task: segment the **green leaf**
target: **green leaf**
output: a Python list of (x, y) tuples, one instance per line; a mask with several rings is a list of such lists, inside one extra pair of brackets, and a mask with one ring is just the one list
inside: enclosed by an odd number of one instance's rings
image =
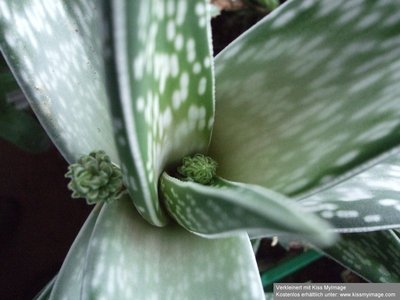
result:
[(386, 231), (381, 231), (366, 233), (346, 234), (342, 235), (342, 239), (333, 247), (326, 249), (322, 249), (325, 253), (337, 261), (371, 282), (400, 282), (400, 238), (391, 230)]
[(291, 196), (308, 191), (347, 173), (356, 167), (398, 145), (400, 140), (400, 87), (399, 83), (400, 73), (400, 1), (323, 1), (309, 0), (305, 1), (288, 1), (224, 50), (216, 59), (216, 118), (210, 154), (220, 165), (219, 174), (226, 179), (261, 185)]
[(133, 1), (119, 0), (111, 3), (111, 27), (108, 42), (110, 49), (106, 49), (108, 61), (107, 67), (108, 83), (116, 135), (116, 140), (121, 160), (121, 167), (133, 201), (142, 216), (151, 223), (158, 226), (166, 225), (167, 218), (159, 203), (157, 189), (158, 178), (167, 165), (176, 163), (184, 156), (193, 152), (205, 152), (208, 146), (213, 122), (213, 84), (208, 16), (208, 9), (204, 0), (188, 1), (182, 0), (154, 1)]
[(0, 72), (0, 110), (6, 109), (7, 105), (7, 95), (12, 92), (13, 92), (19, 89), (18, 85), (11, 72), (7, 70)]
[(100, 212), (102, 205), (97, 205), (92, 211), (79, 233), (70, 249), (58, 274), (54, 283), (49, 299), (80, 299), (82, 285), (87, 257), (87, 251), (90, 239)]
[(130, 200), (126, 198), (103, 206), (91, 239), (88, 253), (82, 292), (83, 299), (171, 299), (263, 299), (264, 295), (261, 284), (251, 245), (246, 234), (240, 234), (236, 237), (214, 240), (204, 239), (191, 234), (175, 224), (171, 224), (161, 229), (150, 225), (141, 218), (134, 208)]
[(382, 161), (369, 169), (354, 176), (349, 179), (339, 183), (330, 188), (324, 189), (297, 202), (304, 207), (307, 211), (312, 212), (327, 220), (334, 226), (337, 231), (344, 232), (362, 232), (376, 230), (380, 230), (400, 227), (400, 156), (397, 152), (387, 157)]
[(301, 207), (290, 201), (284, 196), (267, 189), (257, 186), (227, 181), (216, 177), (212, 186), (206, 186), (191, 182), (180, 181), (164, 173), (161, 178), (161, 190), (165, 199), (165, 204), (168, 210), (181, 226), (195, 233), (210, 237), (231, 235), (241, 231), (246, 231), (252, 238), (285, 234), (303, 238), (321, 245), (331, 245), (336, 235), (329, 231), (330, 227), (314, 215), (304, 212)]
[(38, 153), (46, 150), (49, 148), (50, 144), (46, 134), (36, 120), (26, 112), (21, 110), (18, 106), (11, 103), (10, 98), (19, 92), (18, 85), (11, 72), (7, 71), (0, 72), (0, 137), (8, 141), (23, 150), (34, 153)]
[[(50, 2), (21, 0), (23, 1), (1, 1), (0, 6), (0, 45), (3, 53), (8, 63), (39, 119), (54, 142), (68, 161), (72, 162), (93, 150), (104, 150), (114, 162), (119, 163), (113, 140), (111, 121), (108, 113), (106, 93), (103, 81), (103, 69), (99, 63), (103, 58), (94, 46), (92, 40), (86, 39), (87, 35), (100, 38), (95, 26), (83, 27), (94, 18), (99, 11), (96, 7), (97, 1), (87, 1), (79, 0), (67, 1), (55, 0)], [(85, 15), (79, 14), (78, 7), (83, 5), (90, 6)]]
[(38, 153), (46, 150), (50, 147), (50, 143), (48, 137), (39, 124), (31, 115), (23, 111), (12, 108), (9, 108), (4, 111), (0, 111), (0, 137), (15, 145), (21, 149), (33, 153)]

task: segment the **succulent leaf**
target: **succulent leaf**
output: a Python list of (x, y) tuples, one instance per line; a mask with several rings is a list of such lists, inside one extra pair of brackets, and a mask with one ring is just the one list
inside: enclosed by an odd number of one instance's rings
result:
[(101, 44), (101, 37), (97, 21), (101, 10), (98, 1), (93, 0), (89, 1), (77, 0), (66, 1), (56, 0), (49, 2), (25, 0), (21, 1), (1, 1), (0, 6), (0, 45), (2, 52), (32, 107), (47, 132), (68, 162), (73, 163), (81, 156), (88, 153), (94, 149), (104, 149), (110, 156), (114, 163), (118, 163), (118, 158), (113, 139), (111, 119), (109, 115), (103, 74), (102, 53), (95, 44)]
[(193, 153), (206, 151), (209, 143), (214, 112), (212, 62), (207, 2), (203, 0), (132, 1), (118, 0), (111, 3), (108, 24), (110, 35), (107, 40), (107, 79), (115, 131), (115, 137), (121, 160), (121, 167), (132, 199), (140, 214), (153, 225), (162, 226), (167, 223), (168, 219), (159, 202), (158, 193), (158, 178), (166, 166), (177, 163), (183, 156)]
[(218, 177), (214, 178), (211, 185), (207, 186), (188, 181), (181, 181), (164, 173), (162, 174), (160, 185), (167, 209), (178, 223), (188, 230), (206, 237), (216, 237), (234, 235), (238, 232), (246, 231), (252, 238), (279, 235), (277, 234), (289, 235), (311, 241), (322, 246), (332, 245), (336, 236), (325, 222), (306, 212), (299, 206), (289, 200), (284, 196), (261, 187), (252, 185), (226, 181)]
[[(151, 225), (144, 221), (134, 208), (130, 199), (124, 198), (118, 201), (104, 205), (97, 222), (87, 249), (87, 255), (81, 299), (116, 299), (120, 300), (137, 299), (225, 299), (262, 300), (264, 295), (251, 245), (246, 234), (239, 234), (235, 237), (211, 240), (198, 237), (188, 232), (174, 223), (161, 229)], [(225, 274), (230, 274), (228, 279)]]
[(386, 231), (379, 231), (366, 233), (344, 234), (335, 247), (323, 249), (323, 252), (337, 261), (355, 272), (367, 280), (373, 282), (400, 282), (400, 238), (391, 230)]
[(340, 180), (337, 184), (305, 197), (298, 201), (308, 212), (314, 213), (330, 222), (334, 226), (336, 231), (343, 232), (360, 232), (380, 230), (400, 227), (400, 156), (397, 150), (395, 152), (381, 160), (365, 171), (355, 175), (346, 180)]
[[(93, 149), (105, 149), (114, 163), (119, 163), (119, 153), (124, 178), (137, 209), (146, 220), (158, 226), (166, 225), (168, 218), (158, 200), (158, 178), (162, 176), (161, 186), (168, 210), (181, 225), (189, 230), (209, 237), (244, 229), (254, 236), (287, 233), (301, 236), (321, 245), (332, 243), (333, 235), (324, 231), (329, 228), (317, 218), (303, 211), (304, 207), (329, 220), (342, 231), (372, 230), (398, 226), (400, 199), (396, 193), (400, 164), (397, 147), (400, 143), (400, 90), (399, 3), (394, 1), (290, 1), (225, 50), (217, 59), (218, 113), (211, 154), (221, 164), (220, 174), (228, 178), (269, 187), (285, 195), (302, 197), (298, 203), (289, 203), (284, 195), (251, 185), (229, 182), (215, 177), (215, 170), (197, 176), (190, 166), (179, 169), (185, 177), (211, 186), (179, 181), (161, 172), (189, 153), (206, 152), (213, 124), (213, 79), (206, 0), (126, 1), (103, 2), (113, 12), (102, 21), (107, 21), (105, 49), (98, 29), (104, 10), (97, 0), (44, 1), (0, 2), (0, 46), (39, 118), (68, 161), (73, 162)], [(201, 239), (172, 224), (162, 230), (152, 227), (140, 218), (126, 196), (119, 201), (96, 207), (79, 235), (54, 283), (44, 290), (43, 296), (51, 289), (51, 298), (86, 298), (129, 299), (134, 295), (139, 298), (210, 298), (217, 294), (236, 299), (261, 299), (263, 295), (251, 247), (245, 233), (236, 233), (236, 237), (212, 240)], [(348, 235), (336, 246), (323, 250), (371, 281), (399, 282), (399, 238), (393, 231)], [(76, 197), (85, 195), (90, 203), (122, 197), (121, 174), (103, 154), (93, 154), (74, 165), (68, 173)], [(380, 161), (371, 161), (390, 150), (395, 154)], [(225, 272), (233, 275), (235, 285), (226, 283)], [(108, 104), (112, 110), (112, 118), (108, 113)]]
[(398, 82), (400, 74), (400, 13), (400, 2), (394, 1), (288, 1), (234, 42), (216, 57), (216, 121), (209, 155), (219, 162), (219, 175), (227, 179), (265, 186), (287, 195), (295, 196), (326, 184), (400, 144), (400, 86)]

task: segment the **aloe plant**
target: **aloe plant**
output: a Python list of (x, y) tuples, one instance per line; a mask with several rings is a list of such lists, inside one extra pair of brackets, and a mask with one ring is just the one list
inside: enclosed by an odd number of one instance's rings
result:
[[(399, 227), (400, 196), (398, 192), (399, 164), (400, 52), (400, 4), (394, 1), (288, 1), (230, 45), (213, 60), (207, 2), (202, 0), (132, 1), (47, 1), (1, 1), (1, 45), (3, 53), (42, 124), (67, 161), (73, 165), (68, 175), (75, 181), (70, 186), (91, 191), (87, 202), (96, 202), (95, 193), (116, 192), (114, 202), (101, 197), (75, 241), (60, 271), (38, 297), (44, 299), (262, 299), (264, 295), (249, 239), (277, 235), (307, 241), (372, 282), (400, 281), (398, 249), (400, 241), (393, 229)], [(100, 150), (100, 158), (111, 165), (94, 164), (115, 178), (121, 173), (126, 192), (116, 180), (112, 186), (100, 186), (101, 179), (74, 164), (90, 160), (88, 154)], [(194, 154), (211, 156), (219, 167), (209, 180), (196, 182), (198, 167), (179, 166), (183, 158)], [(80, 169), (89, 182), (83, 189), (73, 171)], [(346, 234), (334, 245), (337, 232)], [(214, 105), (214, 76), (216, 101)]]

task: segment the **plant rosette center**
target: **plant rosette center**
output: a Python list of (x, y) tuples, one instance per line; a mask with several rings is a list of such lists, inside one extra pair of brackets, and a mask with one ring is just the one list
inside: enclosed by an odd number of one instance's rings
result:
[(182, 159), (182, 165), (177, 169), (179, 174), (183, 176), (183, 179), (187, 181), (192, 181), (204, 185), (209, 185), (213, 179), (216, 175), (217, 163), (211, 158), (202, 154), (196, 154), (193, 156), (187, 156)]

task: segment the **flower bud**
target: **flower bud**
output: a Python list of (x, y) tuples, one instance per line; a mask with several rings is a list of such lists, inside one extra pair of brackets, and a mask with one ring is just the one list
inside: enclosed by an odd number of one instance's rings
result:
[(86, 198), (87, 204), (92, 204), (100, 202), (109, 202), (120, 198), (126, 191), (124, 186), (120, 169), (112, 163), (107, 155), (102, 151), (91, 152), (89, 155), (82, 156), (76, 163), (72, 164), (68, 167), (68, 171), (64, 176), (71, 179), (67, 187), (73, 192), (72, 195), (73, 198)]
[(196, 154), (192, 157), (188, 156), (184, 157), (182, 161), (182, 165), (178, 169), (178, 173), (182, 175), (184, 180), (193, 181), (200, 184), (207, 185), (211, 183), (216, 174), (217, 163), (211, 158), (202, 154)]

